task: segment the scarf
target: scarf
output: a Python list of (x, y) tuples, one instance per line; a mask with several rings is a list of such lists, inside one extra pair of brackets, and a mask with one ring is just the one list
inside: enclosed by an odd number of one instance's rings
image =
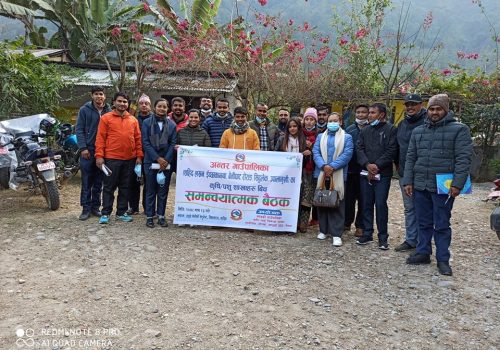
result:
[[(169, 126), (167, 117), (160, 117), (154, 114), (153, 121), (150, 127), (150, 136), (149, 134), (150, 141), (155, 150), (159, 150), (163, 146), (168, 145), (169, 141)], [(161, 132), (157, 121), (163, 121), (163, 127)]]
[(233, 121), (230, 126), (234, 133), (239, 135), (244, 133), (248, 130), (249, 126), (249, 122), (245, 122), (242, 126), (238, 125), (235, 121)]
[(255, 120), (258, 125), (262, 128), (263, 127), (268, 127), (266, 126), (270, 123), (270, 119), (267, 117), (262, 118), (257, 116), (256, 116)]
[[(311, 129), (313, 130), (308, 130), (304, 128), (303, 131), (307, 141), (314, 145), (315, 141), (316, 141), (317, 135), (316, 128)], [(305, 169), (307, 174), (312, 174), (314, 170), (315, 165), (312, 156), (306, 156), (304, 159), (305, 165)], [(312, 150), (312, 145), (310, 148), (308, 148), (311, 152)]]
[[(334, 189), (338, 191), (340, 201), (344, 199), (344, 178), (343, 174), (344, 168), (334, 170), (333, 175)], [(344, 130), (340, 128), (335, 132), (335, 136), (334, 143), (335, 149), (332, 160), (336, 160), (341, 153), (343, 152), (344, 148), (345, 134)], [(328, 149), (328, 132), (326, 132), (321, 135), (320, 146), (321, 155), (325, 163), (328, 161), (327, 155)], [(323, 182), (324, 177), (324, 173), (322, 170), (319, 175), (318, 180), (317, 188), (320, 188)]]
[(291, 152), (295, 153), (300, 152), (299, 139), (290, 135), (288, 139), (287, 148), (286, 152)]

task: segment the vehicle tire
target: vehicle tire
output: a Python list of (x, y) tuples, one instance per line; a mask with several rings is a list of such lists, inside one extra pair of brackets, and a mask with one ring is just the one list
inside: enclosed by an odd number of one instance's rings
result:
[(56, 210), (59, 208), (60, 204), (60, 200), (59, 193), (56, 181), (46, 181), (48, 182), (44, 182), (45, 189), (46, 191), (45, 196), (47, 204), (50, 210)]
[(0, 168), (0, 189), (9, 189), (10, 172), (10, 168), (8, 167), (2, 167), (4, 168)]

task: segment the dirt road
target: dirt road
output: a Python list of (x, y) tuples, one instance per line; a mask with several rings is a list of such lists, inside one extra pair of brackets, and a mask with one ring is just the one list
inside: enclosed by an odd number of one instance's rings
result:
[(404, 262), (407, 254), (396, 253), (392, 248), (401, 242), (404, 226), (402, 203), (397, 183), (393, 181), (390, 198), (390, 251), (379, 251), (376, 244), (357, 247), (352, 233), (344, 237), (344, 247), (334, 249), (329, 241), (317, 241), (316, 230), (294, 236), (226, 229), (188, 228), (175, 227), (147, 229), (144, 216), (136, 216), (133, 223), (112, 222), (107, 227), (99, 226), (95, 217), (83, 223), (77, 220), (80, 210), (78, 203), (79, 186), (77, 178), (63, 190), (62, 209), (48, 213), (41, 197), (25, 202), (24, 193), (0, 191), (0, 276), (0, 349), (328, 349), (496, 349), (500, 341), (499, 283), (500, 279), (500, 242), (489, 228), (489, 215), (493, 206), (480, 200), (486, 196), (489, 185), (477, 185), (473, 194), (456, 200), (453, 216), (452, 266), (455, 274), (451, 278), (438, 275), (434, 261), (430, 266), (408, 267)]

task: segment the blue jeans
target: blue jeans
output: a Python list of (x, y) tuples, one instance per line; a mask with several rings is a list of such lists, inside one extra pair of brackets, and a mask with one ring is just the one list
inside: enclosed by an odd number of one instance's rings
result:
[(417, 247), (418, 237), (418, 227), (414, 203), (414, 197), (410, 197), (406, 195), (404, 188), (402, 184), (402, 178), (400, 178), (399, 182), (402, 194), (403, 204), (404, 204), (405, 226), (406, 230), (405, 241), (413, 247)]
[(363, 226), (364, 224), (363, 236), (371, 238), (373, 237), (374, 227), (374, 207), (376, 211), (376, 220), (379, 242), (387, 242), (388, 238), (388, 207), (387, 203), (391, 182), (391, 176), (382, 176), (379, 181), (375, 180), (369, 182), (367, 177), (363, 176), (361, 179), (361, 183), (363, 206)]
[(81, 157), (80, 161), (81, 181), (81, 186), (80, 203), (84, 210), (99, 209), (101, 205), (101, 196), (103, 180), (103, 172), (95, 165), (94, 151), (90, 151), (91, 155), (88, 160)]
[(166, 177), (165, 184), (160, 186), (157, 182), (157, 175), (158, 171), (150, 169), (151, 164), (144, 164), (145, 179), (146, 197), (145, 202), (146, 206), (145, 210), (147, 218), (152, 218), (156, 214), (159, 216), (165, 216), (166, 206), (172, 172), (171, 170), (165, 170), (164, 173)]
[(432, 240), (433, 236), (436, 247), (436, 260), (439, 262), (448, 262), (450, 257), (449, 248), (451, 241), (451, 235), (452, 233), (450, 225), (451, 212), (455, 198), (450, 198), (445, 194), (438, 194), (434, 192), (414, 190), (414, 201), (419, 231), (418, 243), (416, 247), (416, 253), (428, 255), (432, 254)]

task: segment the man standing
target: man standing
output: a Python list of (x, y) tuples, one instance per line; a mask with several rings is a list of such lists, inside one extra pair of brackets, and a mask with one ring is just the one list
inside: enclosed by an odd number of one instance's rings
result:
[(397, 128), (397, 139), (399, 150), (399, 155), (396, 160), (397, 169), (400, 178), (399, 181), (403, 199), (405, 220), (405, 226), (406, 232), (404, 242), (395, 248), (396, 251), (406, 251), (414, 249), (417, 244), (418, 232), (418, 228), (414, 206), (413, 199), (406, 194), (402, 183), (403, 179), (406, 156), (412, 132), (418, 126), (423, 125), (427, 111), (422, 105), (422, 99), (420, 95), (416, 94), (410, 94), (405, 97), (405, 117), (400, 123)]
[(284, 108), (280, 108), (278, 111), (278, 114), (279, 122), (277, 126), (278, 127), (280, 136), (284, 135), (286, 130), (286, 126), (290, 118), (290, 114), (288, 110)]
[(187, 126), (188, 122), (188, 116), (185, 112), (185, 100), (181, 97), (176, 97), (172, 99), (172, 112), (169, 113), (169, 117), (176, 125), (176, 132), (178, 132), (183, 128)]
[(329, 114), (329, 108), (325, 106), (319, 106), (317, 109), (317, 133), (320, 134), (326, 131), (327, 127), (327, 121)]
[[(129, 208), (127, 212), (130, 215), (138, 214), (139, 210), (139, 206), (140, 192), (141, 182), (136, 173), (132, 170), (130, 177), (128, 205)], [(151, 111), (151, 101), (148, 95), (142, 94), (138, 101), (139, 111), (137, 117), (139, 125), (140, 130), (144, 121), (148, 118), (154, 114)], [(145, 209), (145, 198), (146, 192), (144, 186), (143, 192), (143, 196), (142, 205), (144, 211)], [(144, 170), (141, 166), (141, 176), (144, 180)]]
[(105, 103), (106, 96), (103, 87), (96, 86), (91, 89), (91, 101), (87, 102), (80, 108), (75, 129), (76, 133), (78, 146), (81, 153), (80, 165), (81, 175), (81, 186), (80, 203), (82, 207), (82, 212), (78, 219), (83, 220), (87, 220), (91, 214), (98, 217), (102, 214), (100, 213), (102, 182), (102, 173), (97, 167), (95, 163), (95, 143), (98, 126), (102, 115), (111, 111), (110, 106)]
[(261, 151), (273, 151), (276, 143), (279, 136), (279, 131), (275, 124), (271, 121), (267, 115), (268, 110), (268, 106), (263, 103), (258, 103), (256, 107), (256, 116), (254, 120), (250, 122), (250, 126), (257, 134), (259, 136), (260, 148)]
[[(418, 240), (415, 254), (411, 255), (406, 262), (410, 264), (429, 264), (432, 251), (432, 238), (434, 238), (438, 271), (444, 275), (452, 276), (452, 270), (449, 264), (450, 254), (449, 250), (452, 232), (450, 226), (451, 212), (455, 198), (464, 186), (470, 171), (473, 146), (469, 128), (456, 120), (453, 113), (449, 109), (449, 97), (445, 94), (439, 94), (431, 97), (428, 104), (428, 116), (425, 124), (418, 127), (412, 133), (406, 159), (403, 182), (407, 196), (413, 196), (418, 226)], [(451, 173), (453, 178), (448, 194), (437, 194), (436, 173)]]
[(113, 208), (114, 197), (114, 193), (117, 187), (118, 191), (116, 218), (125, 222), (133, 221), (132, 217), (127, 214), (127, 203), (129, 183), (129, 177), (135, 164), (141, 164), (143, 156), (141, 137), (138, 120), (127, 112), (129, 100), (128, 96), (121, 92), (117, 92), (114, 96), (113, 100), (114, 110), (102, 116), (97, 132), (95, 157), (97, 166), (102, 170), (104, 165), (111, 171), (104, 178), (102, 215), (98, 223), (107, 224)]
[(201, 122), (202, 123), (210, 116), (212, 115), (212, 107), (213, 107), (211, 98), (207, 96), (205, 96), (201, 98), (200, 102)]
[(233, 117), (229, 111), (229, 101), (226, 99), (219, 99), (216, 103), (216, 113), (206, 119), (202, 124), (202, 128), (206, 130), (210, 137), (212, 147), (217, 148), (219, 147), (222, 135), (226, 129), (228, 129), (233, 121)]
[[(361, 168), (357, 160), (356, 152), (353, 152), (353, 155), (348, 165), (348, 169), (345, 196), (345, 205), (346, 207), (345, 214), (344, 230), (349, 232), (353, 221), (356, 227), (355, 234), (356, 237), (361, 237), (363, 233), (363, 215), (362, 196), (360, 181), (360, 174)], [(356, 145), (360, 131), (368, 125), (368, 119), (369, 107), (365, 104), (361, 104), (355, 107), (355, 114), (356, 118), (355, 123), (351, 124), (345, 131), (350, 134), (353, 140), (353, 144)], [(356, 201), (358, 209), (356, 214)]]
[(369, 113), (368, 118), (370, 125), (362, 129), (358, 137), (357, 146), (357, 154), (358, 162), (366, 172), (366, 176), (362, 176), (360, 180), (361, 184), (361, 190), (363, 194), (363, 224), (364, 226), (363, 235), (355, 242), (360, 245), (364, 245), (373, 241), (373, 237), (374, 227), (373, 223), (374, 217), (374, 205), (376, 212), (376, 220), (378, 232), (378, 247), (382, 250), (388, 250), (388, 208), (387, 203), (393, 170), (393, 162), (397, 151), (396, 130), (392, 124), (386, 122), (387, 113), (385, 104), (380, 103), (375, 103), (369, 107)]

